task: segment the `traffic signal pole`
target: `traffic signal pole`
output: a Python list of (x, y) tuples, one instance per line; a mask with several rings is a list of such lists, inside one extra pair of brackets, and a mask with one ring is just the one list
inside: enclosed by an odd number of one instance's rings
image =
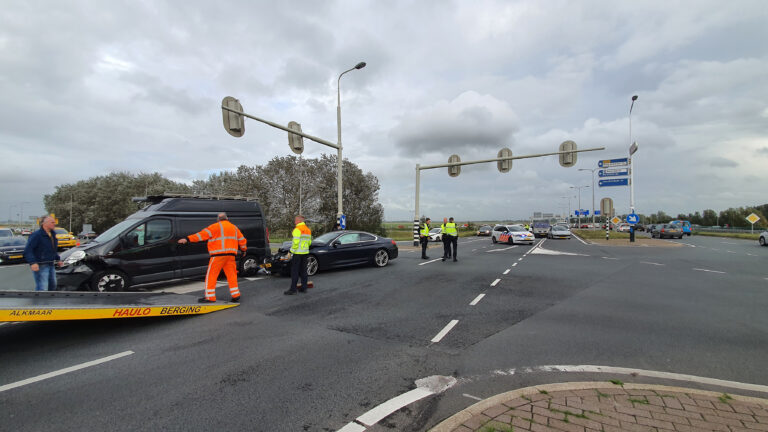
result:
[(500, 157), (475, 161), (457, 162), (433, 165), (422, 166), (416, 163), (415, 201), (414, 214), (414, 222), (413, 241), (414, 246), (419, 246), (419, 236), (418, 231), (420, 222), (419, 211), (420, 175), (420, 171), (430, 169), (458, 167), (459, 166), (477, 164), (508, 161), (520, 159), (524, 159), (541, 157), (555, 155), (569, 155), (575, 153), (604, 150), (604, 147), (579, 150), (565, 151), (518, 156)]

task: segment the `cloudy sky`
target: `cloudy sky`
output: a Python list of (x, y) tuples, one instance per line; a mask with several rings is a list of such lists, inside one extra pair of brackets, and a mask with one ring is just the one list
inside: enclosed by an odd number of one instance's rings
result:
[[(500, 174), (494, 164), (465, 166), (455, 179), (444, 168), (421, 171), (420, 213), (436, 218), (450, 215), (462, 220), (493, 220), (530, 217), (534, 211), (561, 213), (579, 206), (575, 186), (592, 185), (592, 170), (600, 160), (627, 156), (630, 96), (639, 95), (632, 112), (632, 137), (640, 146), (635, 158), (635, 206), (641, 214), (662, 210), (673, 213), (768, 203), (768, 9), (764, 0), (627, 2), (605, 1), (193, 1), (37, 1), (6, 2), (0, 13), (0, 219), (44, 213), (42, 197), (60, 185), (115, 171), (156, 172), (184, 183), (239, 166), (259, 164), (290, 153), (286, 133), (249, 119), (244, 138), (233, 138), (223, 130), (220, 103), (225, 95), (239, 98), (247, 113), (279, 123), (300, 122), (304, 132), (336, 142), (336, 81), (340, 73), (363, 60), (368, 66), (343, 75), (341, 86), (344, 156), (379, 178), (386, 220), (407, 220), (413, 218), (415, 165), (442, 164), (455, 152), (464, 161), (493, 158), (505, 146), (516, 155), (552, 152), (565, 140), (574, 140), (580, 148), (606, 147), (605, 151), (580, 154), (575, 168), (560, 168), (556, 157), (515, 160), (511, 173)], [(611, 196), (619, 213), (629, 209), (628, 187), (596, 189), (596, 200)], [(305, 140), (307, 158), (336, 151)], [(581, 189), (582, 208), (591, 208), (592, 189)]]

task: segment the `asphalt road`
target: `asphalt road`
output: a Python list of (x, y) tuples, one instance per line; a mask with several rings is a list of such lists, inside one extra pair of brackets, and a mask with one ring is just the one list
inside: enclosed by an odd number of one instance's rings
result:
[[(626, 247), (586, 245), (577, 240), (538, 240), (538, 247), (494, 245), (486, 238), (461, 239), (458, 263), (421, 260), (414, 248), (401, 248), (400, 256), (383, 269), (368, 267), (322, 272), (312, 278), (317, 286), (304, 295), (284, 296), (289, 280), (277, 277), (241, 281), (242, 306), (204, 316), (0, 325), (0, 430), (206, 430), (331, 431), (340, 429), (373, 408), (415, 388), (415, 380), (434, 375), (455, 377), (459, 382), (444, 392), (411, 404), (364, 430), (423, 431), (480, 398), (538, 383), (608, 378), (598, 373), (569, 373), (543, 365), (600, 365), (679, 373), (768, 386), (768, 373), (763, 366), (768, 355), (768, 250), (755, 242), (704, 237), (659, 242), (670, 247)], [(124, 357), (4, 391), (2, 386), (128, 351)], [(155, 288), (181, 292), (202, 289), (202, 282)], [(0, 268), (0, 286), (11, 280), (7, 268)], [(440, 255), (436, 244), (428, 252), (433, 259)], [(226, 288), (221, 288), (218, 297), (226, 300)]]

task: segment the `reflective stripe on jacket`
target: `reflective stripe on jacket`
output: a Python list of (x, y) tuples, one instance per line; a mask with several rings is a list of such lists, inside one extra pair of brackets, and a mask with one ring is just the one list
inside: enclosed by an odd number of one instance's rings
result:
[(293, 240), (292, 245), (290, 252), (294, 254), (308, 254), (312, 239), (311, 235), (311, 231), (304, 222), (300, 222), (295, 228), (292, 233)]
[(427, 237), (429, 234), (429, 232), (430, 228), (428, 224), (424, 223), (420, 231), (421, 236)]
[(208, 251), (211, 256), (229, 255), (237, 255), (238, 248), (244, 251), (246, 250), (246, 240), (240, 230), (233, 224), (227, 220), (223, 220), (213, 224), (194, 234), (187, 237), (190, 242), (195, 242), (208, 241), (207, 245)]
[(456, 225), (455, 223), (450, 223), (450, 222), (445, 224), (445, 226), (444, 233), (455, 237), (457, 236), (457, 232)]

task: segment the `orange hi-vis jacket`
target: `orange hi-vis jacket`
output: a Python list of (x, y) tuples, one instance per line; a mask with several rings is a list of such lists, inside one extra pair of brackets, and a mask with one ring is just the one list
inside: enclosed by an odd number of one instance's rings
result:
[(190, 242), (208, 241), (207, 245), (208, 251), (211, 256), (237, 256), (238, 248), (244, 251), (246, 250), (246, 240), (240, 230), (226, 219), (215, 223), (195, 234), (190, 235), (187, 237)]

